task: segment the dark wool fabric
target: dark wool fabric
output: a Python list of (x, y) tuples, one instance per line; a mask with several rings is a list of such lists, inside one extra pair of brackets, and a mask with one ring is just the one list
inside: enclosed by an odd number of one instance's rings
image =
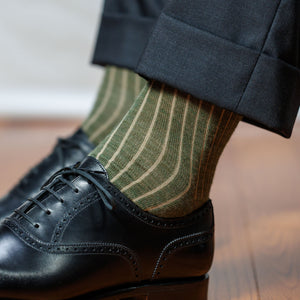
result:
[(243, 120), (277, 133), (285, 137), (290, 137), (300, 104), (300, 0), (294, 0), (204, 0), (171, 0), (167, 1), (141, 0), (107, 0), (105, 6), (102, 22), (95, 51), (93, 62), (97, 64), (111, 64), (133, 69), (144, 77), (161, 81), (201, 99), (242, 115)]
[(109, 0), (105, 2), (94, 53), (92, 63), (102, 65), (114, 65), (127, 68), (134, 70), (150, 36), (153, 27), (156, 21), (167, 1), (168, 0)]

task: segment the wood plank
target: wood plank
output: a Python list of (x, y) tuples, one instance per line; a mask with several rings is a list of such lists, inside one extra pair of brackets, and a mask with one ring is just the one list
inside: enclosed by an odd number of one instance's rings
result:
[[(213, 201), (215, 210), (216, 232), (216, 245), (214, 262), (210, 274), (209, 295), (208, 300), (228, 299), (247, 300), (258, 299), (256, 284), (252, 268), (251, 255), (249, 248), (249, 233), (246, 226), (244, 212), (242, 206), (240, 189), (237, 189), (233, 180), (236, 176), (233, 165), (234, 161), (232, 148), (233, 144), (229, 142), (219, 162), (211, 192), (211, 197)], [(233, 139), (239, 138), (239, 134), (234, 134)]]
[(240, 185), (242, 194), (241, 200), (249, 213), (247, 222), (250, 234), (251, 248), (253, 252), (254, 266), (257, 277), (259, 294), (262, 300), (272, 299), (276, 300), (289, 299), (300, 300), (300, 177), (300, 165), (298, 148), (300, 140), (299, 124), (297, 124), (292, 139), (288, 140), (270, 133), (256, 129), (250, 129), (254, 132), (258, 131), (255, 138), (250, 138), (245, 135), (240, 135), (239, 139), (232, 139), (232, 148), (236, 171), (235, 181)]

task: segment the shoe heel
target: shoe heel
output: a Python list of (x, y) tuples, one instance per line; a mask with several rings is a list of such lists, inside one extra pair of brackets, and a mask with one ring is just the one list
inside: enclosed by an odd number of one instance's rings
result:
[(185, 299), (192, 300), (207, 300), (208, 287), (209, 279), (207, 275), (203, 279), (197, 280), (190, 280), (185, 282), (183, 281), (176, 284), (173, 283), (169, 285), (167, 283), (153, 286), (148, 288), (148, 290), (144, 292), (139, 295), (130, 297), (119, 298), (119, 300), (181, 300)]

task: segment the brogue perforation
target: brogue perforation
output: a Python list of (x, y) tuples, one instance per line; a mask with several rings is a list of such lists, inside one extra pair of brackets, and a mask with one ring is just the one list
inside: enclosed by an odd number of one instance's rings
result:
[(174, 240), (167, 244), (163, 249), (156, 263), (155, 268), (153, 272), (152, 278), (154, 279), (158, 279), (160, 274), (161, 274), (160, 269), (162, 269), (165, 265), (162, 261), (166, 262), (171, 255), (175, 252), (185, 247), (202, 244), (206, 243), (213, 235), (213, 231), (209, 232), (205, 231), (207, 232), (201, 232), (192, 234), (188, 236), (181, 237)]
[[(22, 214), (14, 214), (6, 219), (0, 226), (0, 299), (45, 300), (60, 300), (80, 296), (87, 300), (90, 293), (100, 299), (117, 295), (127, 298), (143, 295), (145, 289), (156, 289), (162, 284), (172, 286), (202, 286), (212, 261), (214, 244), (214, 228), (213, 209), (210, 201), (188, 216), (174, 219), (159, 218), (143, 211), (131, 201), (109, 182), (103, 169), (94, 158), (88, 157), (79, 165), (61, 170), (49, 182), (50, 188), (39, 195), (34, 203), (29, 202), (22, 206)], [(47, 215), (42, 208), (48, 208), (52, 215)], [(60, 183), (56, 176), (63, 176), (64, 181)], [(36, 201), (42, 201), (43, 207), (37, 206)], [(57, 200), (61, 197), (65, 200), (63, 205)], [(39, 223), (39, 229), (31, 225)], [(56, 191), (56, 196), (52, 195), (51, 190)], [(79, 188), (77, 194), (73, 187)], [(30, 217), (28, 221), (23, 215)]]

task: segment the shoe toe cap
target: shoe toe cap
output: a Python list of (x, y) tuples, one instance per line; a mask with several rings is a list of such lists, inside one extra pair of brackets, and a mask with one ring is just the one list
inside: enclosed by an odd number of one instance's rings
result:
[(28, 297), (27, 290), (32, 292), (38, 289), (41, 283), (37, 278), (43, 278), (45, 270), (49, 269), (48, 265), (52, 263), (40, 256), (37, 250), (32, 248), (24, 242), (6, 226), (2, 223), (0, 226), (0, 299), (18, 298), (19, 299), (32, 299)]

